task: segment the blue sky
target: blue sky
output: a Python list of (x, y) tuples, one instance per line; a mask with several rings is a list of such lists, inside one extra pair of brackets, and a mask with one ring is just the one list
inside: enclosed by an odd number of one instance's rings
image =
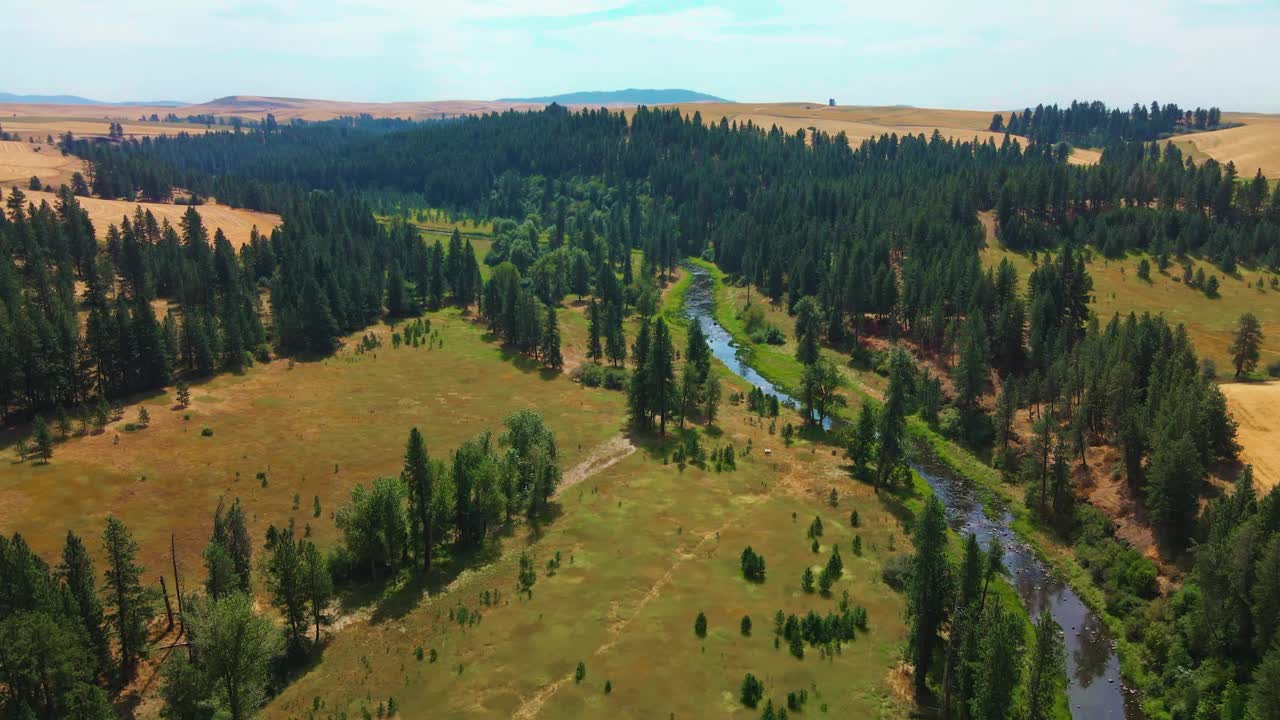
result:
[(1217, 104), (1226, 110), (1280, 111), (1280, 83), (1275, 74), (1280, 27), (1280, 0), (987, 0), (843, 2), (614, 0), (199, 0), (46, 0), (3, 15), (10, 64), (0, 79), (0, 90), (19, 93), (72, 93), (111, 101), (165, 99), (200, 101), (234, 93), (369, 101), (479, 99), (630, 87), (685, 87), (740, 101), (822, 101), (831, 96), (843, 104), (900, 104), (994, 110), (1083, 97), (1121, 104), (1174, 101), (1185, 106)]

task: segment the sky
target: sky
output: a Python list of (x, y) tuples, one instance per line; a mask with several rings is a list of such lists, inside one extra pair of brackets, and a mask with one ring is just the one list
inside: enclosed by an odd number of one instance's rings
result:
[(108, 101), (174, 100), (196, 102), (237, 94), (375, 101), (485, 99), (626, 88), (688, 88), (743, 102), (805, 101), (975, 109), (1006, 109), (1076, 99), (1098, 99), (1123, 106), (1155, 100), (1236, 110), (1280, 112), (1280, 81), (1276, 77), (1276, 46), (1280, 40), (1280, 0), (895, 0), (838, 2), (765, 0), (216, 0), (44, 0), (4, 13), (7, 56), (24, 59), (0, 73), (0, 91), (33, 94), (76, 94)]

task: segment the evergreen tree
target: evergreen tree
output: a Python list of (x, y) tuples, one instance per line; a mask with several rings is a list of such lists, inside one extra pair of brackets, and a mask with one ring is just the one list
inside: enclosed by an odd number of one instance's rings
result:
[(913, 537), (917, 552), (913, 558), (908, 610), (911, 621), (911, 655), (914, 673), (915, 690), (919, 696), (926, 691), (928, 674), (931, 668), (939, 631), (948, 616), (946, 608), (952, 582), (947, 557), (947, 528), (944, 508), (936, 497), (929, 496)]
[(1236, 380), (1240, 378), (1242, 374), (1252, 372), (1257, 365), (1260, 355), (1261, 344), (1264, 337), (1260, 323), (1254, 314), (1248, 312), (1239, 317), (1235, 337), (1229, 349), (1232, 354)]
[(263, 565), (266, 590), (271, 599), (271, 604), (284, 618), (286, 634), (290, 644), (295, 649), (300, 648), (308, 627), (307, 602), (308, 598), (301, 541), (295, 537), (292, 525), (276, 533), (274, 526), (268, 531), (268, 537)]
[(970, 717), (974, 720), (1004, 720), (1014, 712), (1013, 703), (1016, 689), (1021, 680), (1023, 665), (1023, 622), (1014, 612), (1006, 611), (1003, 606), (1003, 600), (996, 598), (983, 616), (981, 637), (978, 648), (974, 691), (969, 703)]
[(318, 646), (320, 640), (321, 626), (329, 621), (327, 611), (333, 596), (333, 579), (327, 561), (313, 542), (302, 541), (302, 582), (306, 601), (308, 605), (311, 622), (315, 628), (315, 642)]
[(136, 559), (138, 547), (131, 534), (120, 520), (108, 516), (103, 536), (103, 551), (106, 562), (103, 590), (107, 605), (112, 611), (111, 621), (114, 628), (120, 665), (119, 678), (124, 684), (132, 680), (139, 658), (145, 654), (147, 637), (146, 624), (154, 614), (149, 595), (142, 586), (140, 579), (143, 569)]
[(33, 436), (36, 454), (42, 461), (47, 464), (53, 456), (53, 438), (49, 427), (46, 421), (41, 417), (38, 416), (33, 423)]
[(246, 525), (244, 512), (237, 497), (229, 509), (224, 510), (225, 505), (221, 499), (215, 511), (211, 541), (220, 545), (231, 559), (236, 575), (236, 585), (242, 592), (249, 593), (251, 588), (252, 556), (252, 546)]
[(598, 364), (603, 355), (601, 342), (602, 320), (598, 301), (594, 298), (589, 302), (587, 315), (588, 325), (588, 340), (587, 357), (592, 361)]
[(424, 570), (429, 572), (433, 541), (431, 512), (434, 496), (434, 478), (425, 440), (415, 426), (410, 430), (404, 452), (404, 465), (401, 478), (408, 491), (409, 536), (411, 549)]
[(1036, 621), (1035, 638), (1030, 657), (1030, 664), (1027, 687), (1027, 720), (1047, 720), (1053, 716), (1057, 698), (1062, 694), (1066, 673), (1065, 655), (1061, 628), (1053, 619), (1045, 609)]
[(561, 339), (555, 307), (548, 305), (546, 309), (546, 319), (543, 325), (539, 349), (539, 355), (546, 366), (555, 370), (560, 370), (564, 363), (561, 351)]
[(666, 419), (675, 410), (677, 397), (675, 384), (674, 361), (674, 353), (670, 331), (663, 318), (659, 317), (653, 323), (652, 339), (644, 375), (646, 385), (647, 405), (651, 416), (656, 416), (659, 421), (659, 434), (665, 435)]
[(93, 561), (82, 541), (74, 532), (68, 531), (61, 562), (57, 569), (58, 575), (73, 597), (81, 621), (86, 631), (96, 664), (96, 674), (109, 677), (112, 670), (110, 649), (106, 622), (96, 586), (96, 578)]

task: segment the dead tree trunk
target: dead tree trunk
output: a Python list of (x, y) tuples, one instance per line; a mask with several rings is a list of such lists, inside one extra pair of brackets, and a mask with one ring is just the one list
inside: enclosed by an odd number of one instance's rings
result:
[(172, 607), (170, 601), (169, 595), (164, 577), (162, 574), (159, 578), (166, 610), (168, 624), (167, 629), (172, 630), (174, 623), (174, 619)]

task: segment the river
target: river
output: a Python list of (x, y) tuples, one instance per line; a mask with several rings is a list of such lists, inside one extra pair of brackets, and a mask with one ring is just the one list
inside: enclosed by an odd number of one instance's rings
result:
[[(984, 510), (972, 482), (956, 474), (940, 463), (916, 462), (911, 465), (929, 485), (946, 508), (950, 527), (961, 535), (974, 534), (985, 549), (993, 538), (999, 538), (1005, 549), (1004, 559), (1012, 586), (1033, 618), (1046, 608), (1063, 629), (1069, 687), (1068, 698), (1074, 720), (1142, 720), (1137, 694), (1124, 687), (1114, 642), (1101, 621), (1066, 583), (1059, 579), (1011, 529), (1012, 517), (1003, 508), (991, 517)], [(739, 348), (728, 331), (716, 321), (714, 311), (714, 281), (706, 270), (694, 266), (692, 282), (685, 295), (685, 315), (700, 324), (713, 355), (742, 378), (787, 404), (796, 402), (752, 367), (750, 348)], [(823, 427), (831, 427), (828, 419)]]

